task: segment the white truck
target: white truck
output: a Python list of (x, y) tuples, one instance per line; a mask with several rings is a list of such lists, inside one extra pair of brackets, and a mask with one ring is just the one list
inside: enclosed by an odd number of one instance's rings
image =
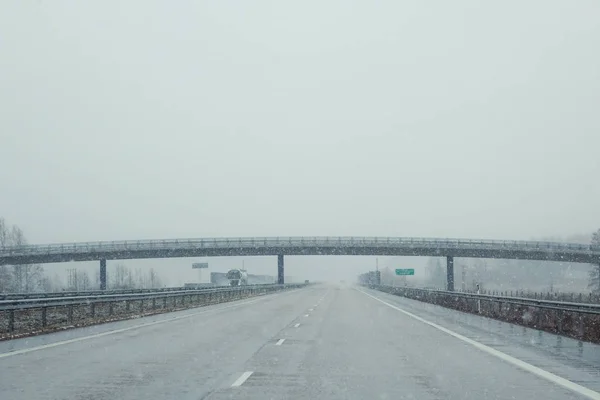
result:
[(232, 269), (227, 272), (226, 276), (227, 278), (230, 282), (230, 286), (238, 286), (247, 285), (248, 283), (248, 275), (246, 271), (247, 270), (237, 269)]

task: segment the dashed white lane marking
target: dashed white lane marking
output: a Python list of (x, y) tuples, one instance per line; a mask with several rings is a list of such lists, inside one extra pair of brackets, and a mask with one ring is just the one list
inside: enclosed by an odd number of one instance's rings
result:
[(304, 317), (308, 317), (309, 315), (310, 314), (305, 314)]
[(300, 323), (297, 323), (293, 326), (296, 328), (298, 328), (300, 325)]
[[(224, 310), (258, 302), (263, 300), (263, 298), (251, 300), (217, 308), (179, 316), (172, 317), (167, 319), (145, 323), (129, 327), (108, 331), (92, 335), (80, 337), (48, 344), (38, 346), (19, 350), (11, 351), (4, 353), (0, 353), (0, 359), (8, 357), (60, 346), (110, 335), (116, 334), (132, 330), (160, 324), (168, 323), (176, 320), (185, 319), (204, 314)], [(287, 294), (297, 291), (295, 290), (285, 292)], [(272, 295), (270, 296), (280, 296), (284, 293)]]
[(600, 400), (600, 393), (592, 390), (561, 377), (495, 349), (464, 336), (400, 308), (376, 297), (357, 288), (356, 290), (412, 318), (435, 328), (477, 348), (487, 353), (511, 364), (523, 370), (527, 371), (567, 389), (594, 400)]
[(274, 345), (279, 346), (285, 341), (285, 340), (286, 339), (279, 339), (277, 343)]
[(230, 386), (233, 387), (238, 387), (242, 385), (253, 373), (253, 371), (246, 371)]

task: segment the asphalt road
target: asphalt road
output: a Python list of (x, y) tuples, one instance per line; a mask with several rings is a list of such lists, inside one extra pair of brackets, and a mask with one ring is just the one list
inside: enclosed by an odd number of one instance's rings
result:
[(571, 399), (600, 398), (600, 347), (532, 330), (378, 292), (339, 286), (317, 286), (235, 302), (0, 343), (0, 399), (212, 399), (423, 399)]

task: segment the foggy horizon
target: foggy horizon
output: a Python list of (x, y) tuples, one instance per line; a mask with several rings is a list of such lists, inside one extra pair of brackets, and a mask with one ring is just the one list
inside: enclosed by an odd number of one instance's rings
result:
[[(343, 2), (288, 4), (260, 1), (238, 4), (187, 1), (172, 3), (134, 1), (116, 4), (101, 2), (6, 2), (0, 15), (0, 185), (0, 216), (23, 229), (29, 243), (256, 236), (382, 236), (517, 240), (552, 239), (582, 241), (600, 227), (599, 138), (600, 57), (595, 49), (600, 35), (599, 2), (583, 1), (564, 7), (560, 1), (517, 3), (475, 3), (466, 0), (447, 4)], [(335, 271), (365, 272), (373, 260), (322, 258)], [(285, 274), (297, 275), (303, 268), (318, 277), (320, 260), (287, 258)], [(171, 261), (183, 269), (196, 260), (147, 260), (146, 265), (159, 265), (167, 272)], [(232, 259), (222, 265), (235, 265), (240, 260)]]

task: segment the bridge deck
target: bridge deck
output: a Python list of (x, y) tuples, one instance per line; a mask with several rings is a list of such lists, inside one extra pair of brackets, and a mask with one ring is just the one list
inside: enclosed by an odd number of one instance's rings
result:
[(529, 241), (514, 241), (379, 237), (258, 237), (254, 238), (212, 238), (128, 241), (88, 242), (64, 244), (34, 245), (0, 248), (0, 265), (7, 264), (43, 263), (108, 259), (165, 258), (180, 257), (225, 256), (294, 255), (379, 255), (402, 256), (433, 256), (523, 259), (591, 263), (600, 262), (600, 247), (581, 244)]

